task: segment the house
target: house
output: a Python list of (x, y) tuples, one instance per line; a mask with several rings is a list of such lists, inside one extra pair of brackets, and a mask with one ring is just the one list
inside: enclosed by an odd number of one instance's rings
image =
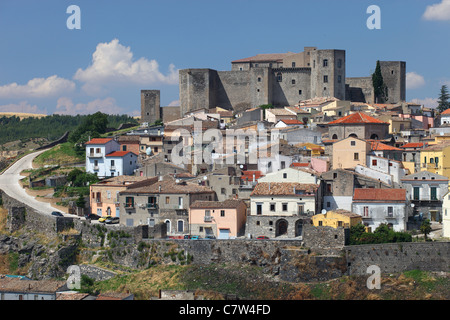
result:
[(404, 177), (406, 173), (402, 162), (393, 160), (386, 158), (374, 155), (368, 155), (367, 158), (366, 165), (357, 165), (355, 168), (355, 172), (368, 176), (393, 186), (397, 186), (401, 183), (400, 179)]
[(397, 148), (393, 146), (388, 145), (379, 141), (370, 141), (371, 147), (371, 153), (377, 156), (399, 161), (402, 161), (402, 157), (403, 149)]
[(450, 109), (445, 109), (440, 115), (440, 126), (444, 126), (447, 125), (447, 127), (450, 123)]
[(297, 115), (283, 108), (275, 108), (273, 109), (266, 109), (265, 112), (265, 120), (271, 123), (277, 124), (280, 120), (297, 120)]
[(255, 187), (250, 197), (250, 213), (247, 217), (246, 232), (250, 238), (264, 235), (271, 238), (280, 236), (295, 237), (302, 236), (303, 225), (306, 219), (314, 214), (317, 210), (318, 199), (320, 195), (319, 185), (315, 184), (289, 183), (279, 182), (259, 182)]
[(289, 120), (286, 119), (282, 119), (277, 122), (274, 127), (277, 128), (297, 127), (299, 126), (303, 127), (304, 125), (302, 121), (298, 120), (293, 120), (289, 119)]
[(349, 137), (353, 137), (363, 139), (369, 139), (376, 140), (385, 139), (389, 134), (389, 123), (380, 120), (368, 115), (363, 112), (357, 112), (338, 119), (327, 124), (329, 136), (332, 140), (341, 140)]
[(352, 205), (354, 190), (358, 188), (383, 188), (390, 189), (392, 186), (383, 182), (368, 176), (357, 173), (351, 170), (335, 169), (322, 173), (320, 177), (320, 184), (322, 191), (322, 208), (328, 211), (332, 210), (343, 209), (348, 211), (352, 211)]
[(198, 184), (184, 181), (176, 180), (170, 177), (164, 177), (155, 183), (150, 185), (136, 188), (128, 189), (119, 193), (120, 209), (120, 224), (130, 226), (147, 225), (151, 227), (161, 223), (165, 223), (167, 227), (167, 235), (183, 235), (188, 233), (188, 210), (190, 205), (197, 200), (206, 201), (216, 201), (216, 193), (209, 188)]
[(414, 206), (414, 212), (433, 221), (441, 221), (442, 213), (442, 202), (449, 189), (449, 178), (445, 176), (440, 175), (427, 171), (423, 171), (414, 174), (405, 176), (401, 180), (402, 183), (407, 192), (407, 198)]
[(137, 167), (137, 154), (130, 151), (120, 151), (120, 147), (119, 143), (111, 138), (96, 138), (86, 142), (86, 172), (95, 174), (101, 178), (124, 175), (129, 175), (134, 174), (134, 171)]
[(364, 225), (374, 231), (380, 224), (386, 224), (391, 227), (394, 231), (406, 231), (408, 218), (411, 208), (407, 198), (405, 189), (382, 189), (367, 188), (363, 189), (355, 189), (354, 192), (352, 206), (352, 212), (359, 214), (362, 217)]
[(101, 216), (110, 215), (114, 217), (120, 217), (119, 196), (119, 192), (126, 190), (133, 186), (141, 186), (154, 183), (158, 181), (158, 177), (148, 178), (150, 177), (130, 176), (122, 175), (103, 180), (97, 183), (90, 185), (90, 203), (91, 213)]
[(354, 137), (347, 137), (347, 138), (334, 142), (332, 148), (332, 169), (351, 169), (356, 167), (356, 165), (366, 165), (367, 155), (369, 155), (371, 151), (371, 144), (364, 140)]
[(338, 209), (340, 210), (328, 211), (322, 214), (316, 214), (311, 218), (314, 226), (318, 227), (319, 226), (329, 226), (335, 228), (341, 227), (345, 228), (349, 228), (363, 222), (362, 221), (362, 217), (359, 215), (343, 209)]
[(204, 237), (208, 235), (212, 235), (219, 239), (226, 239), (235, 238), (244, 234), (247, 206), (243, 200), (238, 200), (229, 199), (222, 201), (196, 201), (190, 205), (189, 212), (189, 224), (190, 234)]
[(428, 171), (436, 173), (436, 174), (445, 176), (450, 178), (450, 142), (445, 142), (438, 144), (429, 146), (421, 150), (420, 154), (421, 164), (421, 171)]
[(302, 167), (294, 166), (270, 173), (267, 174), (263, 177), (259, 178), (258, 182), (287, 182), (309, 184), (318, 184), (318, 173), (306, 167)]
[(410, 169), (410, 173), (414, 173), (420, 171), (420, 154), (421, 150), (427, 146), (427, 144), (422, 142), (412, 142), (404, 144), (399, 148), (403, 150), (402, 157), (402, 161), (405, 162), (411, 162), (413, 165), (413, 170)]
[(282, 140), (286, 141), (290, 145), (296, 145), (302, 143), (309, 143), (317, 145), (322, 143), (322, 134), (319, 130), (299, 127), (288, 127), (286, 128), (281, 128), (277, 130), (273, 130), (271, 133), (271, 141), (275, 141)]
[(68, 291), (67, 283), (66, 281), (46, 280), (26, 280), (21, 278), (0, 276), (0, 300), (56, 300), (58, 293), (61, 292)]
[(442, 219), (443, 237), (448, 238), (450, 238), (450, 192), (449, 192), (444, 195), (443, 199), (442, 208)]
[(122, 135), (117, 138), (117, 142), (119, 143), (120, 147), (120, 151), (130, 151), (138, 155), (140, 152), (140, 140), (139, 136), (133, 135)]

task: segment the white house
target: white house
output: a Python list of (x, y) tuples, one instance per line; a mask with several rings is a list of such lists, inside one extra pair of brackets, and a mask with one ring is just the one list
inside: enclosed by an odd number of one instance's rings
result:
[(316, 203), (317, 191), (320, 185), (314, 184), (291, 183), (275, 182), (258, 182), (250, 196), (251, 206), (250, 205), (251, 215), (261, 216), (291, 216), (307, 214), (312, 215), (316, 210)]
[(294, 168), (290, 167), (284, 169), (266, 174), (264, 177), (259, 178), (258, 182), (291, 182), (307, 184), (319, 184), (318, 179), (319, 181), (319, 174), (310, 169), (304, 168)]
[(450, 109), (448, 109), (444, 111), (440, 114), (440, 124), (441, 126), (446, 125), (450, 125)]
[(100, 178), (124, 175), (132, 175), (137, 166), (137, 155), (129, 151), (120, 151), (120, 144), (111, 138), (94, 138), (86, 143), (86, 171), (95, 174)]
[(407, 231), (407, 225), (408, 217), (410, 210), (410, 206), (406, 196), (406, 189), (388, 189), (366, 188), (364, 189), (355, 189), (354, 191), (352, 207), (352, 212), (353, 212), (362, 216), (364, 225), (368, 227), (373, 231), (381, 224), (386, 224), (391, 227), (394, 231)]

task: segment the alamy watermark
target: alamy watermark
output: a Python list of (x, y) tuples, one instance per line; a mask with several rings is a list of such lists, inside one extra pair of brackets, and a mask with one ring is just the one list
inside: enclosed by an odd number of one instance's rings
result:
[(371, 274), (368, 278), (366, 282), (366, 285), (369, 290), (377, 289), (381, 289), (381, 270), (379, 266), (376, 265), (372, 265), (367, 268), (366, 273)]
[(263, 129), (259, 130), (253, 129), (231, 129), (221, 130), (213, 128), (204, 131), (202, 125), (202, 121), (195, 121), (191, 131), (183, 128), (177, 129), (171, 134), (171, 142), (176, 144), (171, 153), (171, 162), (177, 165), (185, 165), (192, 164), (197, 165), (204, 164), (257, 164), (260, 159), (268, 160), (273, 159), (275, 162), (279, 157), (279, 145), (280, 141), (279, 130), (273, 129), (270, 131)]
[(376, 5), (372, 5), (367, 8), (366, 13), (372, 15), (367, 19), (366, 24), (366, 25), (369, 30), (380, 29), (381, 29), (381, 10), (379, 6)]
[(68, 267), (67, 272), (69, 276), (67, 280), (67, 285), (68, 289), (73, 290), (77, 290), (81, 289), (81, 270), (79, 266), (75, 265), (72, 265)]
[(81, 10), (79, 6), (75, 5), (71, 5), (67, 7), (66, 13), (71, 15), (67, 18), (66, 25), (69, 30), (77, 29), (81, 29)]

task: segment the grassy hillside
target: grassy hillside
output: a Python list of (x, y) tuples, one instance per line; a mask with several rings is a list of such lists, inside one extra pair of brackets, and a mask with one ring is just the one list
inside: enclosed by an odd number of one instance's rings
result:
[(44, 152), (34, 159), (33, 163), (35, 166), (52, 165), (62, 165), (79, 162), (83, 162), (85, 160), (84, 155), (77, 154), (72, 144), (68, 142), (58, 145)]
[(367, 277), (350, 277), (346, 276), (332, 281), (317, 283), (305, 283), (295, 284), (278, 281), (262, 272), (261, 268), (253, 266), (219, 265), (213, 264), (207, 266), (190, 265), (186, 266), (166, 266), (156, 265), (144, 271), (118, 276), (109, 280), (95, 283), (90, 289), (94, 292), (132, 292), (137, 300), (145, 300), (158, 296), (158, 289), (169, 290), (193, 290), (209, 299), (220, 300), (224, 298), (224, 294), (235, 294), (241, 299), (264, 300), (418, 300), (426, 299), (437, 300), (450, 300), (450, 278), (443, 276), (438, 276), (432, 273), (416, 270), (406, 272), (394, 275), (386, 275), (382, 276), (381, 290), (369, 290), (366, 285)]

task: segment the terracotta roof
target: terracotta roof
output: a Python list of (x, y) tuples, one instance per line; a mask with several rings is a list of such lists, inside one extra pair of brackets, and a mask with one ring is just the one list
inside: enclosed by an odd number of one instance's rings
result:
[(424, 143), (408, 143), (403, 145), (399, 148), (422, 148), (424, 145)]
[(328, 123), (329, 125), (340, 124), (370, 124), (368, 123), (377, 124), (389, 124), (387, 123), (361, 112), (356, 112), (358, 113), (351, 114), (347, 116), (345, 116), (334, 121)]
[(176, 183), (177, 181), (165, 180), (163, 181), (159, 181), (151, 185), (137, 188), (129, 189), (120, 193), (121, 194), (178, 194), (201, 193), (211, 193), (215, 192), (208, 187), (202, 186), (195, 183), (186, 182)]
[(253, 173), (255, 176), (255, 180), (257, 180), (262, 177), (265, 176), (260, 172), (262, 171), (242, 171), (241, 180), (246, 180), (252, 181), (253, 179)]
[(129, 151), (114, 151), (114, 152), (107, 154), (106, 157), (122, 157), (128, 154), (128, 153), (132, 153), (134, 154), (133, 152)]
[(23, 280), (16, 278), (4, 277), (6, 278), (0, 278), (0, 292), (26, 292), (55, 293), (66, 285), (66, 281), (42, 280), (39, 281), (35, 280)]
[(258, 54), (254, 56), (246, 58), (236, 60), (232, 61), (232, 63), (253, 62), (266, 62), (277, 61), (281, 61), (286, 57), (293, 54), (294, 53), (278, 53), (274, 54)]
[(285, 120), (281, 120), (279, 121), (286, 123), (284, 124), (293, 125), (301, 125), (304, 123), (298, 120), (290, 119), (283, 119)]
[(292, 196), (314, 196), (315, 193), (319, 186), (320, 185), (314, 184), (288, 183), (283, 182), (259, 182), (255, 187), (250, 196), (269, 195)]
[(400, 201), (405, 202), (406, 198), (406, 189), (390, 189), (368, 188), (363, 189), (355, 189), (353, 199), (355, 201), (376, 201), (381, 202)]
[(386, 144), (376, 141), (371, 141), (371, 149), (374, 151), (403, 151), (403, 150)]
[(450, 108), (448, 109), (447, 109), (440, 114), (442, 115), (450, 115)]
[(309, 167), (310, 163), (303, 163), (293, 162), (291, 165), (291, 167)]
[(112, 138), (94, 138), (89, 141), (85, 143), (86, 145), (95, 144), (105, 144), (113, 140)]
[(220, 201), (196, 201), (189, 207), (192, 208), (219, 208), (217, 209), (224, 208), (236, 208), (245, 203), (243, 200), (226, 199), (228, 200)]

